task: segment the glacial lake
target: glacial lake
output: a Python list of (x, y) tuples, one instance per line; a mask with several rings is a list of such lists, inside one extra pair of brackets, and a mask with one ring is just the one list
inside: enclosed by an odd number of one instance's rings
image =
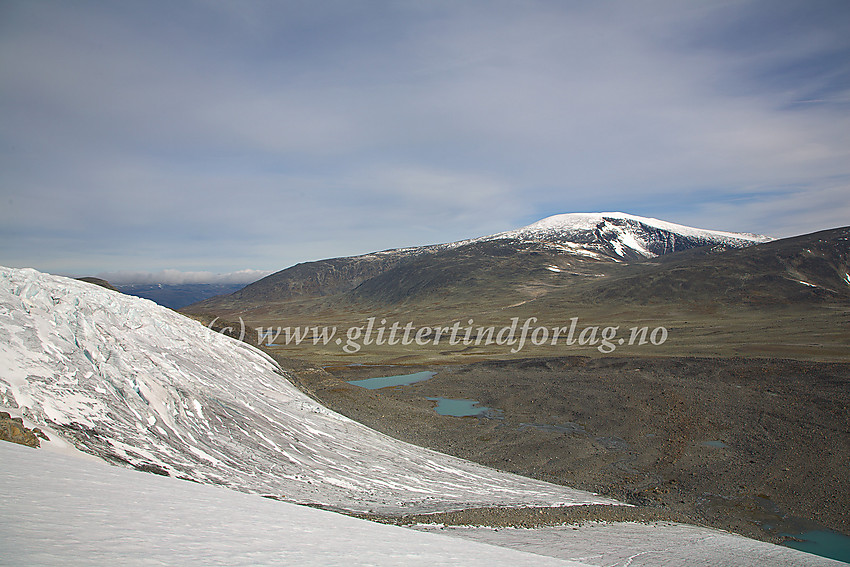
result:
[(358, 380), (348, 381), (348, 383), (367, 389), (374, 390), (389, 387), (407, 385), (427, 380), (434, 376), (437, 372), (427, 371), (422, 371), (410, 374), (380, 377)]
[(493, 417), (498, 416), (501, 412), (485, 406), (480, 406), (478, 401), (474, 400), (456, 399), (450, 399), (439, 397), (429, 397), (428, 400), (439, 402), (434, 410), (439, 414), (447, 416), (464, 417), (485, 415)]
[[(501, 418), (501, 411), (480, 405), (477, 400), (455, 399), (436, 397), (428, 397), (429, 400), (438, 402), (435, 411), (440, 415), (459, 417), (482, 416)], [(437, 373), (429, 370), (415, 373), (348, 381), (349, 384), (372, 390), (376, 390), (389, 387), (402, 386), (428, 380)]]
[(794, 541), (786, 540), (783, 545), (802, 551), (848, 563), (850, 563), (850, 538), (839, 533), (827, 530), (818, 530), (796, 534), (781, 534), (794, 537), (805, 541)]

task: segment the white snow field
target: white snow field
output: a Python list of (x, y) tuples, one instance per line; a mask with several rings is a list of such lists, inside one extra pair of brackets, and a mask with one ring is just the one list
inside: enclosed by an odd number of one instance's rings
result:
[(61, 566), (230, 566), (353, 566), (357, 565), (438, 566), (486, 565), (494, 567), (525, 566), (579, 566), (583, 564), (368, 521), (216, 487), (124, 469), (61, 454), (0, 442), (0, 565), (20, 567)]
[(599, 567), (630, 566), (666, 566), (757, 567), (766, 566), (779, 567), (847, 566), (846, 563), (751, 539), (731, 533), (689, 525), (672, 523), (589, 523), (579, 526), (558, 526), (530, 529), (435, 526), (416, 526), (416, 530), (448, 535), (480, 543), (487, 543), (521, 551), (557, 558), (579, 561)]
[(215, 332), (165, 307), (83, 282), (24, 269), (0, 268), (0, 405), (17, 409), (33, 423), (48, 425), (75, 437), (76, 445), (111, 462), (284, 499), (350, 510), (388, 513), (441, 511), (486, 506), (549, 506), (620, 503), (590, 493), (506, 473), (398, 441), (325, 408), (295, 388), (270, 358), (255, 348)]
[(337, 565), (461, 566), (465, 565), (510, 566), (590, 565), (595, 566), (789, 566), (812, 567), (844, 564), (808, 554), (722, 532), (684, 525), (593, 524), (579, 528), (561, 527), (534, 530), (424, 527), (432, 533), (369, 522), (330, 512), (273, 500), (222, 488), (129, 470), (51, 449), (36, 449), (0, 442), (0, 565), (18, 567), (120, 565), (124, 567), (157, 565), (196, 566)]

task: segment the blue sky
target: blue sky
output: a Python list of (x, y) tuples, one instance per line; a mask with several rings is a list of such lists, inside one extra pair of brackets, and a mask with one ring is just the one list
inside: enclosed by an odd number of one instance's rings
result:
[(171, 274), (169, 281), (246, 270), (278, 270), (302, 261), (467, 238), (517, 228), (554, 213), (620, 211), (706, 228), (787, 236), (850, 224), (850, 3), (843, 1), (509, 1), (377, 0), (118, 2), (3, 0), (0, 13), (0, 264), (74, 275), (128, 272)]

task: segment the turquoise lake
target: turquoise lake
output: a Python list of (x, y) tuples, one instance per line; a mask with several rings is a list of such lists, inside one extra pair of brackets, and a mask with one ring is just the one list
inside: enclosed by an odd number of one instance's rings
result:
[[(459, 417), (478, 416), (501, 417), (501, 412), (488, 407), (480, 406), (477, 400), (451, 399), (439, 397), (426, 398), (438, 402), (435, 411), (440, 415)], [(422, 371), (416, 373), (347, 381), (353, 385), (372, 390), (376, 390), (389, 387), (403, 386), (427, 380), (434, 376), (437, 372), (429, 371)]]
[(348, 381), (348, 383), (364, 388), (372, 390), (389, 387), (407, 385), (427, 380), (434, 376), (437, 372), (427, 371), (423, 371), (410, 374), (371, 378), (367, 379)]
[(783, 535), (795, 537), (804, 541), (799, 542), (795, 541), (785, 541), (783, 545), (802, 551), (848, 563), (850, 563), (850, 537), (828, 530), (820, 530), (816, 531), (805, 532), (801, 534), (781, 534)]
[(480, 403), (476, 400), (450, 399), (439, 397), (429, 397), (428, 400), (439, 402), (435, 409), (438, 414), (447, 416), (464, 417), (484, 415), (488, 415), (492, 416), (500, 412), (488, 407), (477, 405)]

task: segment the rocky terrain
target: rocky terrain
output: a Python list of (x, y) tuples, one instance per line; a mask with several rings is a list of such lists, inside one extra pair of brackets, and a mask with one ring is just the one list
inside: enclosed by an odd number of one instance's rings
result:
[[(440, 522), (524, 525), (591, 519), (672, 519), (721, 528), (764, 540), (779, 541), (782, 533), (795, 533), (821, 525), (850, 534), (847, 511), (850, 483), (845, 467), (850, 458), (850, 364), (804, 362), (778, 359), (618, 358), (569, 357), (528, 359), (430, 367), (438, 373), (424, 382), (372, 391), (348, 384), (346, 380), (410, 372), (422, 368), (386, 367), (346, 367), (321, 369), (290, 363), (302, 387), (331, 408), (395, 437), (523, 475), (591, 490), (638, 506), (627, 510), (470, 511), (439, 517)], [(476, 400), (498, 412), (477, 417), (438, 416), (433, 396)]]
[(6, 441), (36, 448), (40, 447), (40, 439), (49, 440), (40, 428), (29, 428), (25, 426), (22, 417), (12, 417), (9, 412), (0, 411), (0, 441)]

